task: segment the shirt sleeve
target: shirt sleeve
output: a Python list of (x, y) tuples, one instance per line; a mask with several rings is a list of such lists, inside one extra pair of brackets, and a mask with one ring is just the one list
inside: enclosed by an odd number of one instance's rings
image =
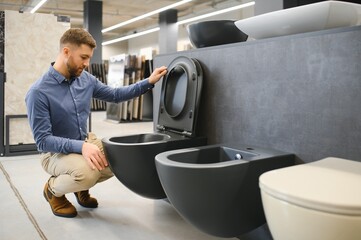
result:
[(115, 88), (110, 87), (102, 83), (101, 81), (97, 80), (96, 81), (93, 97), (104, 101), (118, 103), (120, 102), (129, 100), (139, 96), (145, 93), (154, 87), (154, 85), (149, 83), (149, 82), (148, 78), (147, 78), (132, 84), (128, 86), (126, 86)]
[(84, 141), (71, 139), (60, 137), (54, 136), (52, 132), (52, 128), (49, 110), (49, 108), (46, 97), (37, 89), (31, 89), (27, 94), (25, 99), (27, 108), (28, 119), (37, 147), (39, 151), (43, 152), (66, 153), (64, 154), (73, 153), (81, 153)]

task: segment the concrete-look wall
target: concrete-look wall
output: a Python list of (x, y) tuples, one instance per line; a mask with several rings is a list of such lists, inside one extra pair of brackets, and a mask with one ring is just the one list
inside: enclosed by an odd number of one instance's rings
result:
[[(208, 136), (209, 144), (229, 142), (237, 142), (294, 153), (303, 161), (308, 162), (331, 156), (361, 161), (361, 61), (361, 26), (349, 28), (345, 28), (239, 43), (157, 56), (155, 60), (155, 66), (167, 65), (177, 56), (181, 55), (197, 59), (201, 62), (204, 73), (204, 85), (198, 121), (198, 135)], [(161, 84), (157, 84), (154, 93), (154, 116), (158, 116), (159, 95)]]
[(101, 43), (97, 43), (98, 46), (103, 48), (102, 55), (103, 60), (108, 60), (112, 57), (118, 55), (123, 54), (128, 52), (128, 41), (124, 41), (120, 42), (104, 46), (101, 45)]
[[(59, 40), (62, 34), (70, 27), (69, 23), (58, 22), (56, 16), (47, 14), (32, 13), (21, 13), (14, 11), (5, 11), (5, 52), (4, 63), (6, 75), (5, 92), (5, 115), (13, 115), (26, 114), (25, 96), (31, 84), (37, 80), (49, 67), (51, 62), (54, 61), (59, 51)], [(27, 143), (32, 143), (34, 142), (27, 119), (15, 119), (10, 122), (10, 144)]]

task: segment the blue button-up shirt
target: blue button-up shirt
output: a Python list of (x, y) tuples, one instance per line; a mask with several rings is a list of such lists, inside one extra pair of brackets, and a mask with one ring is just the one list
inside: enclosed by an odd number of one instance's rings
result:
[(92, 75), (85, 71), (78, 77), (73, 79), (68, 80), (51, 66), (49, 70), (39, 79), (32, 85), (25, 98), (29, 122), (37, 147), (40, 152), (68, 153), (81, 153), (83, 143), (87, 133), (87, 122), (90, 112), (92, 98), (116, 103), (134, 98), (144, 93), (154, 86), (145, 79), (126, 87), (112, 88), (104, 84)]

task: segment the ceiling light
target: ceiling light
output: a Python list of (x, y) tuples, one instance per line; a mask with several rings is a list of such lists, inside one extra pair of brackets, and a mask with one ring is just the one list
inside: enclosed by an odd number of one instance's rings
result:
[(182, 1), (175, 3), (159, 9), (153, 11), (137, 17), (131, 19), (120, 23), (104, 29), (103, 28), (102, 33), (104, 33), (113, 30), (134, 22), (145, 18), (159, 13), (169, 9), (174, 8), (178, 6), (189, 2), (193, 0), (182, 0)]
[[(206, 14), (191, 18), (179, 21), (176, 23), (179, 25), (187, 23), (198, 20), (228, 12), (240, 9), (251, 6), (255, 5), (255, 1), (251, 1), (253, 2), (250, 2), (232, 7), (217, 11)], [(157, 27), (145, 31), (129, 35), (111, 40), (103, 42), (102, 44), (103, 46), (107, 45), (126, 40), (144, 35), (150, 33), (155, 32), (161, 30), (159, 29), (161, 28)]]
[(251, 1), (253, 2), (250, 2), (232, 7), (217, 11), (202, 15), (187, 19), (179, 21), (176, 23), (179, 25), (195, 21), (213, 16), (225, 13), (236, 10), (251, 6), (253, 6), (255, 3), (255, 1)]
[(129, 35), (115, 39), (103, 42), (102, 44), (103, 46), (118, 42), (126, 40), (137, 37), (154, 32), (158, 31), (161, 29), (158, 27), (151, 29), (137, 33)]
[(31, 13), (35, 13), (47, 0), (42, 0), (29, 12)]

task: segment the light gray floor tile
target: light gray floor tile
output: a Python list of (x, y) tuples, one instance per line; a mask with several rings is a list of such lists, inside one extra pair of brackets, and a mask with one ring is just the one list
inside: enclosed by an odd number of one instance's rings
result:
[[(91, 189), (91, 194), (97, 197), (100, 204), (98, 208), (89, 210), (80, 206), (76, 203), (75, 198), (72, 194), (66, 195), (78, 210), (79, 215), (75, 218), (69, 219), (56, 217), (52, 214), (49, 206), (42, 195), (42, 189), (48, 177), (46, 173), (41, 169), (38, 156), (33, 156), (33, 159), (14, 159), (1, 162), (11, 178), (12, 183), (17, 189), (37, 223), (47, 239), (97, 239), (105, 237), (108, 239), (157, 239), (161, 240), (170, 239), (217, 239), (202, 233), (184, 221), (169, 203), (163, 200), (153, 200), (144, 198), (132, 192), (125, 187), (114, 177), (109, 180), (99, 184)], [(32, 227), (30, 221), (25, 217), (21, 217), (22, 221), (29, 221), (23, 225)], [(21, 212), (24, 216), (24, 211), (18, 206), (10, 207)], [(16, 198), (12, 197), (8, 202), (18, 202)], [(13, 217), (12, 222), (17, 225), (18, 218)], [(14, 195), (10, 189), (6, 195)]]
[(20, 201), (16, 194), (18, 192), (15, 186), (11, 186), (7, 178), (8, 177), (10, 178), (4, 170), (5, 170), (1, 164), (0, 167), (0, 230), (0, 239), (9, 240), (16, 239), (41, 239), (36, 229), (33, 225), (28, 216), (22, 204), (26, 204)]

